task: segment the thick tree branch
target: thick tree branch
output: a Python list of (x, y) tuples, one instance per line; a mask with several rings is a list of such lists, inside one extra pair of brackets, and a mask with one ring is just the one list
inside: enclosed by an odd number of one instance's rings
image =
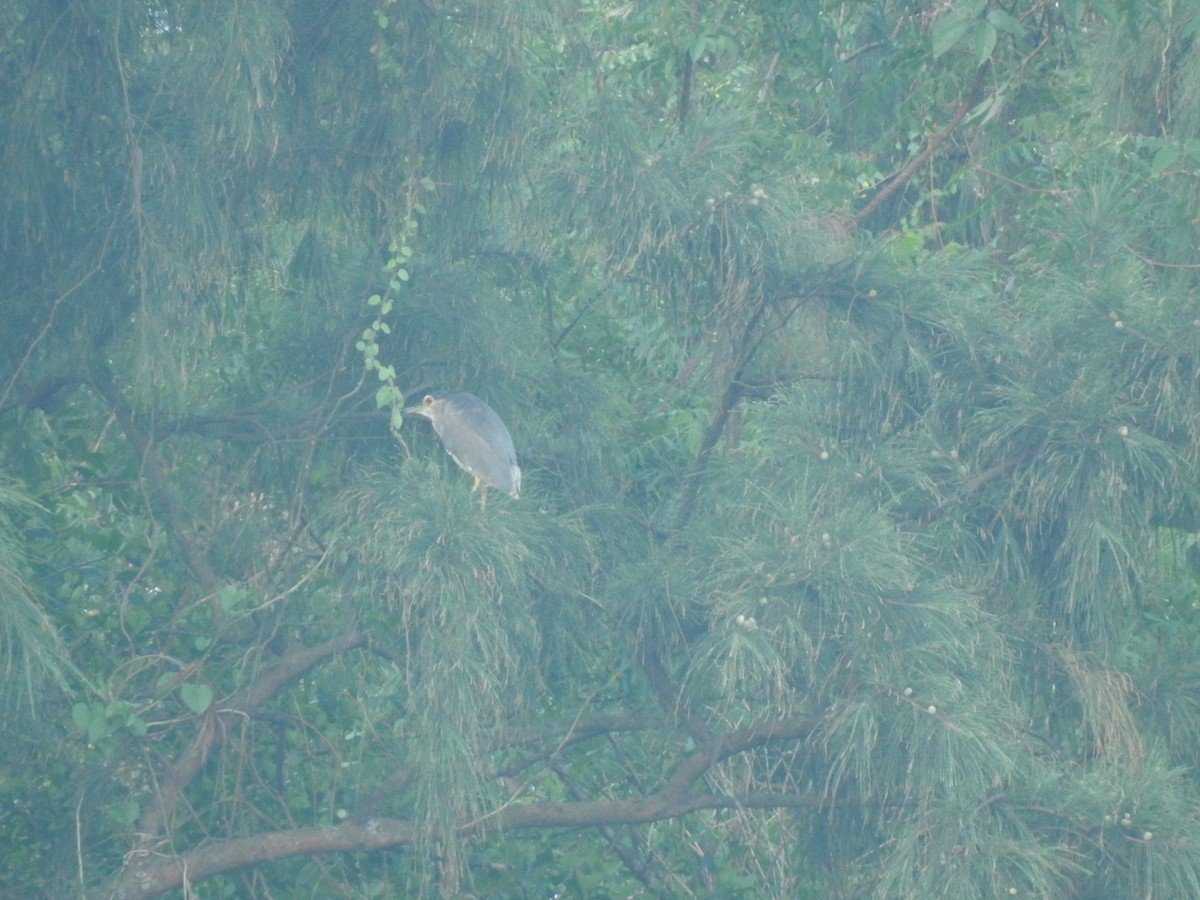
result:
[(870, 200), (854, 217), (854, 224), (859, 227), (868, 218), (893, 194), (904, 186), (932, 157), (941, 145), (960, 125), (972, 108), (977, 105), (977, 95), (983, 81), (985, 68), (981, 66), (977, 71), (974, 79), (965, 96), (944, 129), (930, 137), (924, 149), (898, 172), (895, 177)]
[[(460, 835), (469, 836), (497, 829), (501, 830), (646, 824), (703, 809), (813, 806), (817, 801), (808, 795), (759, 793), (743, 797), (693, 792), (695, 785), (716, 763), (776, 740), (797, 740), (810, 733), (820, 717), (803, 716), (750, 726), (708, 739), (687, 756), (658, 792), (629, 799), (537, 803), (506, 806), (493, 814), (462, 825)], [(130, 863), (107, 894), (112, 900), (139, 900), (231, 870), (303, 854), (372, 850), (410, 846), (427, 837), (416, 823), (377, 817), (364, 822), (353, 821), (339, 826), (301, 828), (217, 841), (175, 856), (145, 856)]]
[(693, 515), (702, 477), (709, 457), (724, 430), (733, 409), (743, 394), (741, 380), (744, 370), (753, 358), (763, 339), (759, 329), (767, 310), (767, 298), (759, 296), (752, 314), (741, 328), (736, 341), (730, 373), (721, 393), (721, 397), (712, 419), (707, 427), (694, 463), (684, 478), (674, 524), (676, 532), (680, 532)]
[[(243, 723), (252, 716), (257, 708), (273, 697), (288, 684), (324, 660), (366, 643), (364, 635), (351, 631), (312, 647), (301, 647), (289, 651), (274, 665), (264, 671), (251, 683), (222, 702), (214, 703), (192, 743), (162, 777), (153, 801), (142, 816), (137, 828), (138, 842), (131, 851), (130, 858), (146, 854), (165, 834), (170, 820), (184, 791), (203, 767), (213, 749), (226, 741), (236, 725)], [(115, 894), (124, 889), (137, 869), (128, 869), (117, 876)]]
[[(551, 760), (565, 749), (600, 736), (608, 736), (626, 732), (662, 729), (664, 723), (661, 715), (602, 716), (559, 723), (548, 723), (529, 729), (504, 735), (489, 748), (496, 751), (522, 747), (532, 752), (523, 759), (493, 772), (494, 777), (511, 780), (541, 761)], [(378, 815), (384, 804), (410, 784), (416, 773), (411, 767), (400, 767), (373, 789), (353, 815), (355, 821), (362, 822)]]
[[(642, 884), (647, 891), (654, 892), (653, 879), (645, 865), (635, 858), (633, 852), (622, 844), (613, 828), (609, 826), (598, 826), (601, 834), (610, 850), (621, 862), (629, 873)], [(546, 765), (557, 777), (571, 798), (577, 802), (583, 802), (585, 798), (584, 792), (576, 785), (568, 767), (550, 759)]]

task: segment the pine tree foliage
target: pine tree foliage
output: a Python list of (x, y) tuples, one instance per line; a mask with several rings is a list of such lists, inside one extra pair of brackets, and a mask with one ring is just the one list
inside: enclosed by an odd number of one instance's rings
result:
[(0, 662), (4, 688), (0, 693), (0, 704), (6, 711), (5, 730), (15, 730), (18, 724), (27, 722), (26, 715), (36, 714), (39, 698), (50, 686), (62, 690), (70, 685), (67, 677), (75, 675), (55, 624), (42, 607), (29, 581), (29, 563), (20, 532), (13, 520), (29, 515), (32, 511), (30, 499), (10, 484), (0, 484), (0, 596), (4, 596), (3, 611), (0, 615)]
[[(1179, 897), (1200, 895), (1196, 532), (1200, 529), (1200, 306), (1197, 302), (1195, 3), (836, 2), (697, 4), (426, 3), (251, 0), (236, 4), (10, 2), (0, 14), (1, 272), (0, 489), (0, 692), (22, 715), (0, 767), (0, 894), (147, 897), (179, 890), (245, 896)], [(523, 498), (478, 497), (424, 422), (399, 421), (400, 398), (443, 387), (477, 392), (509, 423), (524, 472)]]

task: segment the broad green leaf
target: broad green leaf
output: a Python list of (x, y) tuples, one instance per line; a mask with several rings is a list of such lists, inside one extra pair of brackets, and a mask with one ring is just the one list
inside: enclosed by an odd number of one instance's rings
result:
[(181, 687), (180, 692), (182, 700), (190, 711), (197, 715), (203, 714), (211, 705), (213, 698), (213, 690), (206, 684), (184, 683)]
[(1002, 9), (994, 8), (987, 11), (986, 18), (987, 22), (995, 28), (1018, 37), (1024, 37), (1026, 30), (1019, 19)]
[(94, 743), (109, 735), (112, 730), (110, 726), (104, 705), (96, 701), (89, 703), (76, 703), (72, 709), (72, 718), (73, 722), (81, 732), (89, 743)]
[(973, 23), (973, 19), (956, 10), (952, 10), (938, 20), (934, 26), (932, 36), (933, 58), (938, 59), (959, 42)]
[(138, 819), (141, 813), (141, 804), (135, 797), (127, 797), (107, 806), (107, 811), (110, 816), (123, 826), (133, 825)]
[(979, 22), (975, 26), (973, 35), (976, 58), (979, 65), (986, 63), (991, 56), (996, 44), (998, 33), (995, 27), (986, 22)]
[(245, 588), (235, 585), (227, 585), (219, 591), (219, 601), (223, 610), (228, 612), (243, 603), (247, 595)]
[(72, 710), (72, 720), (81, 733), (86, 734), (88, 730), (91, 719), (91, 712), (88, 704), (81, 702), (73, 705)]
[(1116, 24), (1119, 20), (1119, 15), (1115, 6), (1108, 0), (1093, 0), (1093, 5), (1095, 9), (1105, 20), (1111, 24)]
[(1155, 177), (1161, 176), (1163, 172), (1177, 162), (1183, 154), (1180, 148), (1176, 147), (1163, 147), (1156, 152), (1151, 163), (1151, 174)]

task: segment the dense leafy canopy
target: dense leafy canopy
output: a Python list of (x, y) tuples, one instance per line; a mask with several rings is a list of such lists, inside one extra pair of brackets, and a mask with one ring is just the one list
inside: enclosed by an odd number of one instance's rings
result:
[[(141, 898), (204, 882), (203, 896), (473, 896), (1200, 897), (1200, 618), (1197, 614), (1200, 421), (1200, 71), (1196, 0), (646, 3), (105, 0), (0, 3), (0, 317), (0, 702), (0, 894)], [(523, 496), (480, 503), (425, 424), (400, 415), (406, 397), (433, 388), (472, 390), (503, 414), (522, 458)]]

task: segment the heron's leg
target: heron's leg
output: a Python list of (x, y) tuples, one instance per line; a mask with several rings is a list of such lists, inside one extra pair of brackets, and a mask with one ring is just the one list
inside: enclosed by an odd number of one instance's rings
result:
[(479, 490), (481, 501), (481, 509), (485, 509), (487, 504), (487, 498), (488, 486), (481, 481), (480, 477), (476, 476), (473, 483), (472, 491)]

